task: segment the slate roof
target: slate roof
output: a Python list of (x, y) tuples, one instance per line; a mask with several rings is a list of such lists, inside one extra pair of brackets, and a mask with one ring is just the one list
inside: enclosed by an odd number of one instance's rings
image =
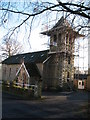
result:
[(20, 54), (12, 56), (6, 59), (1, 63), (4, 64), (18, 64), (22, 63), (23, 60), (25, 64), (26, 63), (41, 63), (45, 60), (47, 59), (48, 54), (49, 50), (43, 50), (45, 51), (41, 51), (29, 53)]
[(84, 35), (80, 34), (72, 28), (68, 21), (63, 17), (61, 17), (61, 18), (53, 27), (52, 29), (51, 27), (51, 29), (47, 31), (41, 32), (41, 34), (51, 36), (52, 32), (53, 32), (54, 34), (55, 30), (59, 30), (63, 31), (68, 30), (66, 31), (70, 30), (76, 35), (74, 36), (80, 37), (84, 37)]
[(55, 25), (52, 29), (54, 29), (61, 26), (62, 29), (62, 26), (65, 27), (63, 26), (67, 27), (65, 26), (71, 27), (68, 21), (63, 17), (61, 17), (61, 18)]
[(37, 64), (31, 63), (33, 64), (26, 63), (25, 66), (28, 72), (31, 77), (41, 77), (40, 73), (36, 65)]

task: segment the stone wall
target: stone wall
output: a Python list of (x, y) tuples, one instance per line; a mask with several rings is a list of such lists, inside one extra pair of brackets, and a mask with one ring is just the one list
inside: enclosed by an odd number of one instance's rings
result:
[(43, 63), (38, 63), (36, 64), (40, 72), (41, 76), (43, 75)]
[(54, 57), (52, 56), (48, 61), (44, 63), (43, 76), (43, 88), (52, 87), (54, 84), (55, 86), (56, 72), (56, 66)]
[(16, 75), (17, 72), (21, 65), (22, 64), (9, 65), (7, 65), (3, 64), (2, 67), (2, 80), (6, 80), (4, 81), (9, 80), (11, 81), (15, 79)]

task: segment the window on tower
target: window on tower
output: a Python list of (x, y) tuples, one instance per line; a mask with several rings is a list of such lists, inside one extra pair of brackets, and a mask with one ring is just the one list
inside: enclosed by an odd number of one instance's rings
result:
[(11, 75), (11, 69), (10, 67), (9, 74), (9, 78)]
[(69, 55), (68, 60), (68, 64), (70, 64), (70, 60), (71, 60)]
[(66, 34), (66, 42), (68, 42), (68, 34)]
[(57, 46), (57, 35), (54, 35), (53, 45), (56, 46)]
[(60, 32), (58, 36), (59, 40), (60, 42), (61, 40), (61, 34)]
[(68, 71), (67, 76), (67, 81), (68, 83), (70, 79), (70, 75)]
[(72, 44), (72, 38), (70, 34), (69, 40), (69, 44)]

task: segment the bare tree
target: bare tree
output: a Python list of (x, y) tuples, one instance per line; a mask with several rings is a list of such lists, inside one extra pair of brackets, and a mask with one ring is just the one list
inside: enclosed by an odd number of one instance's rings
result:
[[(2, 27), (6, 29), (8, 29), (5, 37), (7, 38), (8, 35), (8, 39), (9, 38), (14, 35), (18, 34), (23, 27), (25, 28), (25, 34), (29, 34), (27, 35), (28, 37), (26, 38), (29, 38), (31, 31), (31, 30), (33, 26), (36, 27), (36, 23), (38, 24), (42, 22), (42, 23), (46, 20), (47, 22), (47, 19), (45, 19), (45, 14), (48, 18), (49, 20), (50, 18), (52, 22), (54, 18), (58, 16), (59, 18), (64, 12), (65, 17), (70, 18), (72, 25), (74, 25), (73, 27), (79, 31), (83, 31), (88, 30), (85, 28), (88, 28), (88, 19), (90, 19), (90, 13), (89, 15), (90, 6), (89, 8), (90, 1), (88, 0), (65, 0), (65, 2), (62, 0), (48, 0), (48, 3), (47, 0), (33, 0), (26, 2), (28, 1), (23, 0), (23, 2), (1, 2), (4, 0), (0, 0), (0, 27)], [(53, 16), (55, 17), (52, 17)]]
[(20, 45), (20, 43), (18, 41), (10, 39), (6, 39), (2, 42), (4, 43), (0, 46), (0, 48), (2, 52), (2, 57), (5, 58), (10, 57), (10, 56), (18, 54), (23, 52), (22, 45)]

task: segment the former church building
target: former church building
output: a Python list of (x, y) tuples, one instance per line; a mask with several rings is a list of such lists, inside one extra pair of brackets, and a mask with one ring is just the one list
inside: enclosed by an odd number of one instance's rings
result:
[[(19, 74), (21, 66), (23, 67), (24, 71), (25, 71), (23, 76), (20, 78), (22, 78), (20, 81), (22, 84), (25, 80), (25, 83), (32, 84), (32, 83), (34, 84), (36, 83), (32, 81), (36, 81), (36, 79), (42, 79), (42, 84), (43, 89), (47, 88), (51, 88), (64, 87), (65, 85), (65, 84), (71, 88), (72, 88), (74, 77), (74, 47), (75, 39), (82, 36), (71, 27), (67, 20), (62, 17), (56, 24), (53, 28), (47, 31), (42, 32), (41, 34), (46, 35), (50, 37), (50, 50), (41, 51), (29, 53), (17, 55), (11, 57), (3, 61), (2, 64), (3, 73), (2, 78), (4, 80), (14, 80), (17, 75), (20, 79)], [(29, 78), (29, 81), (27, 78), (29, 77), (25, 77), (25, 75), (30, 77)], [(29, 66), (26, 66), (26, 64), (29, 64)], [(32, 68), (29, 68), (30, 67)]]

